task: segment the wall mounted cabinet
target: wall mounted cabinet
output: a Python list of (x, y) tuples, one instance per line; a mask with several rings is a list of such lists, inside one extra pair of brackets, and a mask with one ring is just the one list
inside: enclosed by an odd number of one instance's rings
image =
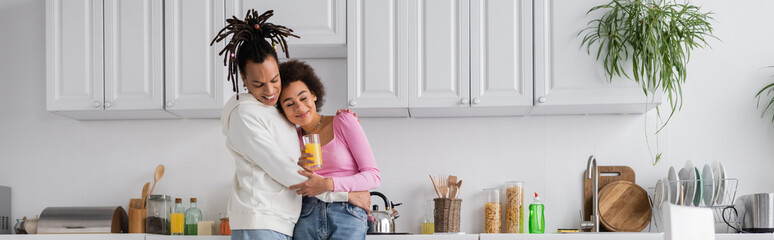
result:
[[(347, 56), (347, 29), (346, 0), (316, 0), (312, 1), (306, 0), (262, 1), (238, 0), (228, 0), (230, 10), (226, 17), (234, 16), (242, 18), (249, 9), (255, 9), (260, 14), (267, 10), (274, 10), (274, 16), (270, 18), (270, 22), (279, 23), (293, 30), (300, 38), (287, 38), (291, 58), (343, 58)], [(284, 58), (284, 53), (279, 49), (280, 58)]]
[(535, 92), (534, 107), (530, 113), (534, 115), (543, 114), (605, 114), (628, 113), (644, 113), (661, 103), (661, 94), (657, 93), (651, 99), (647, 99), (640, 86), (631, 80), (622, 78), (614, 78), (612, 82), (608, 82), (602, 64), (595, 59), (594, 51), (590, 56), (586, 51), (585, 47), (581, 48), (582, 35), (577, 35), (580, 30), (585, 28), (589, 20), (597, 17), (599, 13), (593, 13), (587, 16), (585, 12), (595, 6), (608, 3), (604, 0), (578, 1), (535, 0)]
[(364, 116), (430, 117), (443, 116), (490, 116), (523, 115), (532, 107), (532, 52), (531, 1), (458, 0), (454, 1), (386, 1), (374, 2), (359, 0), (351, 0), (348, 5), (349, 11), (348, 100), (349, 106)]
[(174, 116), (163, 109), (163, 72), (162, 9), (161, 1), (131, 1), (111, 0), (99, 1), (89, 0), (73, 1), (49, 0), (46, 5), (47, 25), (47, 109), (70, 117), (81, 119), (169, 118)]

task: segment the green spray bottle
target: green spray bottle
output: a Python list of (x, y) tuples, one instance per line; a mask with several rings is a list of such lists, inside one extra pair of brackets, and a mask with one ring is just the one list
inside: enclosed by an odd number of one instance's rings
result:
[(544, 209), (544, 205), (541, 203), (537, 193), (535, 193), (534, 201), (529, 207), (529, 214), (530, 212), (529, 221), (529, 233), (544, 233), (545, 229)]

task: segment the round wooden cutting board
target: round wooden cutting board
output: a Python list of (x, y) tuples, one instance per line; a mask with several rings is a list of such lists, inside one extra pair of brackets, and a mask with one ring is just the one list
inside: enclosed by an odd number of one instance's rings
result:
[(600, 222), (607, 230), (618, 232), (639, 232), (646, 228), (650, 222), (651, 216), (651, 209), (646, 191), (641, 187), (629, 181), (616, 181), (608, 184), (599, 191), (599, 206)]

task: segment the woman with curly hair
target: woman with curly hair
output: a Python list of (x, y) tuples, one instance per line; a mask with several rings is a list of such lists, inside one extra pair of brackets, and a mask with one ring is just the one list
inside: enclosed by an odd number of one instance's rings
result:
[[(300, 172), (306, 176), (319, 175), (325, 177), (325, 184), (320, 185), (310, 182), (290, 186), (290, 190), (297, 189), (297, 193), (304, 196), (301, 214), (294, 230), (294, 239), (365, 239), (367, 228), (367, 218), (366, 211), (352, 204), (345, 202), (326, 202), (313, 197), (318, 193), (327, 191), (338, 192), (365, 191), (378, 188), (381, 183), (381, 177), (367, 138), (357, 118), (351, 113), (342, 113), (335, 116), (323, 116), (318, 112), (324, 101), (325, 91), (324, 86), (311, 67), (305, 63), (294, 60), (280, 64), (280, 73), (283, 78), (278, 108), (289, 121), (297, 125), (297, 132), (302, 149), (301, 136), (311, 134), (318, 134), (322, 148), (322, 168), (313, 172)], [(304, 153), (299, 160), (299, 166), (306, 166), (311, 162), (305, 157), (312, 157), (312, 153)]]

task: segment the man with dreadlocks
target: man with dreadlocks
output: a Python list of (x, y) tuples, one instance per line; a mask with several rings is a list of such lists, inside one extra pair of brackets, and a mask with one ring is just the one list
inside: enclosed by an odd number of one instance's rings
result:
[[(297, 172), (303, 169), (295, 163), (301, 154), (298, 144), (295, 127), (282, 116), (275, 107), (281, 88), (277, 56), (275, 47), (277, 43), (289, 58), (285, 37), (293, 36), (292, 29), (266, 22), (273, 14), (272, 10), (260, 15), (254, 10), (250, 10), (243, 21), (235, 17), (227, 20), (228, 25), (220, 31), (211, 44), (222, 41), (231, 35), (231, 39), (220, 53), (224, 58), (224, 65), (228, 66), (229, 73), (228, 78), (237, 94), (228, 101), (224, 107), (221, 119), (223, 132), (226, 137), (226, 145), (236, 160), (236, 167), (231, 195), (228, 206), (232, 239), (291, 239), (293, 231), (301, 210), (302, 198), (287, 187), (301, 183), (312, 186), (326, 184), (330, 180), (315, 174), (305, 177)], [(325, 192), (312, 194), (324, 202), (349, 202), (367, 210), (370, 204), (370, 196), (368, 192)], [(239, 94), (237, 81), (238, 72), (248, 93)]]

